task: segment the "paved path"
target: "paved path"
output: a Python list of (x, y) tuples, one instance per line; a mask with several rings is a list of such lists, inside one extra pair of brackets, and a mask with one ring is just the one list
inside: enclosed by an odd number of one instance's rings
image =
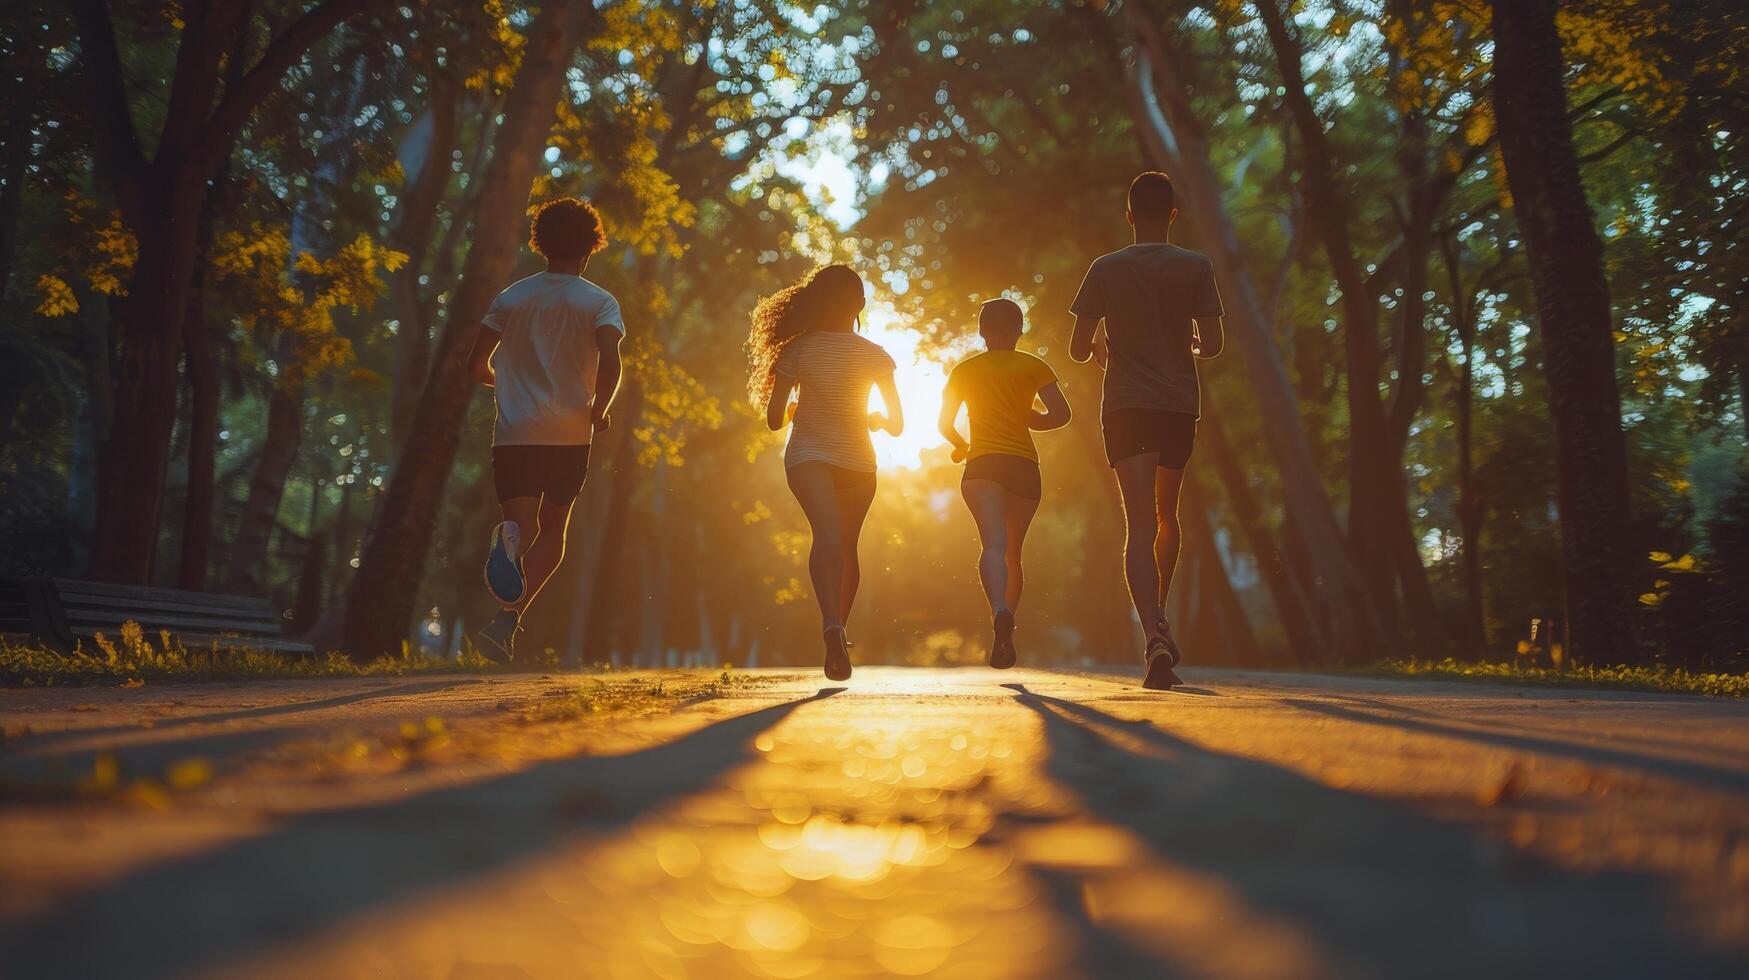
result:
[(843, 689), (798, 672), (453, 677), (0, 693), (0, 972), (7, 976), (502, 977), (1194, 976), (1243, 978), (1744, 976), (1749, 962), (1749, 704), (1720, 700), (1297, 675), (1186, 671), (1192, 687), (1161, 697), (1114, 673), (863, 668)]

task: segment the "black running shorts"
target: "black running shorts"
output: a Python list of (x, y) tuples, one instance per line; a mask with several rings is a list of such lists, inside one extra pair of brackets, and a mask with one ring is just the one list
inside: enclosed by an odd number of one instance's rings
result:
[(1039, 464), (1034, 460), (1013, 454), (989, 453), (971, 459), (966, 465), (962, 479), (962, 486), (966, 481), (983, 480), (999, 483), (1010, 493), (1028, 500), (1038, 501), (1042, 498), (1041, 474)]
[(861, 470), (837, 465), (818, 460), (808, 460), (786, 468), (786, 478), (793, 490), (795, 472), (803, 468), (819, 467), (828, 474), (835, 490), (844, 490), (872, 486), (876, 481), (877, 475), (875, 470)]
[(1127, 408), (1112, 411), (1103, 416), (1103, 435), (1108, 462), (1114, 466), (1120, 461), (1139, 455), (1152, 453), (1158, 455), (1157, 466), (1178, 470), (1183, 469), (1191, 455), (1196, 435), (1197, 419), (1194, 415), (1148, 409)]
[(552, 503), (569, 502), (577, 496), (586, 478), (591, 446), (586, 445), (499, 445), (492, 448), (493, 480), (500, 503), (513, 498), (543, 497)]

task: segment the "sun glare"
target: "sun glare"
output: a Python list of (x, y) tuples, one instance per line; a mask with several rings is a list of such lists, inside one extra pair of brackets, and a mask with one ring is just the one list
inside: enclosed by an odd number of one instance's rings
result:
[[(858, 268), (874, 291), (863, 314), (863, 335), (886, 349), (896, 362), (896, 381), (905, 416), (905, 430), (897, 438), (878, 431), (872, 438), (880, 466), (920, 469), (925, 451), (945, 444), (935, 427), (948, 368), (971, 351), (971, 342), (942, 349), (925, 349), (922, 336), (907, 325), (888, 299), (881, 296), (882, 283), (872, 269)], [(875, 163), (866, 174), (856, 167), (858, 151), (852, 126), (845, 118), (837, 118), (822, 124), (791, 126), (787, 132), (786, 152), (773, 158), (774, 169), (797, 182), (802, 193), (840, 233), (847, 233), (862, 216), (863, 181), (874, 187), (885, 183), (885, 164)], [(879, 406), (879, 395), (871, 392), (870, 411)]]
[[(921, 334), (905, 325), (892, 307), (876, 299), (866, 308), (863, 318), (863, 335), (886, 350), (896, 362), (895, 380), (905, 417), (905, 430), (897, 438), (880, 431), (872, 435), (878, 462), (883, 467), (920, 468), (924, 451), (945, 444), (936, 427), (948, 368), (966, 352), (959, 350), (925, 351)], [(871, 412), (879, 405), (879, 392), (870, 392)]]

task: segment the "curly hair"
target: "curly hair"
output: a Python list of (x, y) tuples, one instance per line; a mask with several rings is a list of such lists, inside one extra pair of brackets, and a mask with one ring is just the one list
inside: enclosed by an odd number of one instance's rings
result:
[(748, 394), (754, 405), (763, 409), (773, 390), (775, 365), (785, 347), (799, 335), (849, 320), (860, 312), (864, 303), (864, 288), (862, 278), (846, 265), (836, 264), (818, 268), (802, 279), (761, 300), (752, 312), (750, 333), (745, 345), (749, 363)]
[(607, 241), (599, 213), (589, 202), (572, 196), (546, 201), (537, 208), (531, 223), (530, 246), (538, 254), (550, 260), (573, 261), (587, 258), (606, 247)]

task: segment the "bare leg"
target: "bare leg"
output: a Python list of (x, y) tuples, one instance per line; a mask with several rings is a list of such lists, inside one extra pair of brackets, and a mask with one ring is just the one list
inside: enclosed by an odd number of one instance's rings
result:
[(1153, 552), (1159, 578), (1158, 607), (1163, 611), (1166, 606), (1180, 553), (1182, 536), (1179, 515), (1179, 502), (1185, 470), (1156, 467), (1156, 521), (1158, 529), (1155, 539)]
[(1126, 521), (1125, 573), (1132, 600), (1146, 635), (1152, 638), (1162, 617), (1160, 601), (1161, 585), (1156, 556), (1156, 546), (1160, 533), (1157, 523), (1156, 484), (1157, 454), (1146, 453), (1118, 461), (1114, 468), (1120, 488)]
[(840, 624), (847, 625), (860, 583), (859, 541), (862, 528), (873, 499), (876, 487), (873, 481), (850, 487), (840, 488), (835, 491), (844, 550), (840, 597)]
[(523, 568), (525, 583), (524, 593), (516, 608), (520, 614), (524, 613), (563, 560), (570, 516), (574, 498), (562, 500), (543, 497), (538, 509), (538, 524), (531, 543), (525, 545)]
[(829, 471), (824, 464), (802, 463), (787, 470), (789, 486), (802, 508), (812, 530), (812, 543), (809, 556), (809, 573), (821, 614), (823, 628), (842, 627), (846, 605), (842, 596), (846, 577), (844, 523), (839, 513), (838, 497)]
[(1023, 586), (1022, 550), (1025, 537), (1041, 502), (1010, 494), (1006, 494), (1005, 518), (1007, 533), (1006, 566), (1007, 574), (1007, 585), (1005, 595), (1005, 604), (1010, 611), (1017, 611)]
[(1011, 548), (1005, 515), (1007, 492), (1001, 484), (991, 480), (973, 479), (962, 481), (962, 494), (972, 515), (980, 537), (981, 550), (978, 568), (980, 580), (993, 614), (1011, 608), (1008, 604), (1010, 585), (1008, 552)]

